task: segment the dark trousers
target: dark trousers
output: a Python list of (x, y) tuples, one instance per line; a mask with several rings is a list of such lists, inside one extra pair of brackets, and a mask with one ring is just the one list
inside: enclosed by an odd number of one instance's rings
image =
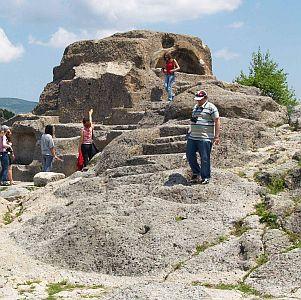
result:
[(0, 174), (0, 181), (3, 182), (7, 181), (8, 170), (9, 164), (9, 160), (8, 153), (6, 152), (2, 152), (0, 153), (1, 157), (1, 166), (2, 168)]
[(86, 167), (88, 163), (91, 159), (93, 157), (92, 144), (82, 144), (81, 146), (81, 150), (83, 155), (84, 161), (84, 167)]
[[(210, 156), (212, 147), (212, 142), (205, 140), (198, 140), (188, 139), (187, 141), (186, 156), (190, 166), (193, 174), (201, 176), (202, 180), (206, 178), (208, 179), (212, 176), (211, 175)], [(197, 152), (199, 153), (201, 160), (201, 165), (200, 167), (197, 161)]]

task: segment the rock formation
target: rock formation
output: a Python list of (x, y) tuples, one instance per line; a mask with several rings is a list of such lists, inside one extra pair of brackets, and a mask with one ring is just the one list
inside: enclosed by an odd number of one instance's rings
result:
[[(268, 97), (263, 97), (258, 89), (217, 81), (212, 74), (210, 50), (200, 40), (189, 36), (141, 31), (133, 31), (101, 40), (74, 43), (66, 49), (61, 65), (54, 70), (54, 81), (46, 86), (35, 112), (40, 115), (18, 116), (10, 121), (16, 136), (17, 157), (21, 164), (19, 174), (34, 176), (26, 168), (39, 167), (38, 139), (46, 123), (55, 124), (57, 146), (64, 158), (70, 156), (70, 163), (75, 160), (80, 124), (75, 122), (92, 106), (96, 108), (95, 141), (102, 152), (94, 157), (87, 172), (75, 172), (66, 166), (55, 166), (55, 170), (70, 176), (57, 182), (51, 182), (42, 188), (27, 186), (27, 193), (22, 196), (1, 199), (0, 213), (3, 217), (0, 239), (0, 259), (3, 263), (0, 269), (0, 297), (39, 299), (54, 297), (65, 299), (93, 298), (110, 300), (133, 299), (261, 299), (267, 296), (301, 298), (300, 261), (301, 227), (300, 223), (301, 175), (300, 132), (286, 124), (288, 120), (286, 110)], [(184, 156), (191, 109), (194, 104), (193, 93), (199, 89), (206, 89), (211, 99), (219, 108), (222, 118), (221, 144), (213, 149), (213, 180), (208, 186), (191, 185), (188, 179), (190, 171)], [(162, 79), (156, 67), (160, 67), (162, 56), (167, 49), (173, 51), (183, 70), (177, 74), (176, 97), (171, 106), (161, 102)], [(26, 147), (30, 153), (22, 153), (22, 132), (29, 137)]]

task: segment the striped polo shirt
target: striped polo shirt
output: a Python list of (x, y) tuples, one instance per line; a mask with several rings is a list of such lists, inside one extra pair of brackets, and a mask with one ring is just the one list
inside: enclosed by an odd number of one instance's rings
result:
[(188, 138), (190, 139), (197, 140), (207, 140), (211, 141), (214, 139), (215, 129), (214, 119), (218, 118), (219, 114), (218, 110), (214, 104), (207, 101), (201, 106), (195, 105), (192, 112), (192, 117), (198, 118), (196, 123), (191, 122), (191, 129), (190, 134)]

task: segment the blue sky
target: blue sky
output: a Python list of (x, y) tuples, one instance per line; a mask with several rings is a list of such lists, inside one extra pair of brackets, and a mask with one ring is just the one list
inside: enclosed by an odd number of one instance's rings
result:
[(301, 84), (299, 79), (301, 75), (301, 41), (300, 37), (301, 23), (300, 17), (301, 5), (301, 0), (175, 0), (171, 2), (160, 0), (129, 0), (125, 1), (83, 0), (0, 0), (0, 97), (15, 97), (33, 101), (37, 101), (45, 85), (52, 80), (52, 68), (59, 64), (66, 45), (76, 40), (101, 38), (119, 31), (126, 31), (132, 29), (146, 29), (187, 34), (198, 36), (208, 45), (212, 52), (213, 62), (213, 72), (220, 80), (231, 81), (242, 69), (247, 72), (252, 52), (257, 50), (259, 46), (265, 51), (269, 49), (274, 60), (287, 72), (289, 85), (295, 89), (297, 96), (301, 99)]

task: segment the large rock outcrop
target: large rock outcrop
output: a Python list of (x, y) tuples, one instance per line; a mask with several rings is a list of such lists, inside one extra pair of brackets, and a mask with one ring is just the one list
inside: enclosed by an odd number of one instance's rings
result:
[(195, 37), (175, 34), (145, 31), (132, 31), (122, 34), (116, 34), (110, 37), (100, 40), (76, 42), (66, 48), (60, 66), (54, 68), (54, 75), (53, 82), (48, 84), (41, 95), (39, 104), (33, 112), (40, 114), (58, 114), (62, 122), (69, 122), (80, 119), (85, 112), (94, 107), (96, 121), (102, 121), (111, 113), (113, 108), (123, 107), (137, 109), (146, 101), (160, 101), (163, 92), (161, 80), (153, 70), (163, 66), (163, 56), (166, 51), (171, 51), (181, 66), (181, 72), (199, 75), (198, 80), (203, 77), (212, 78), (211, 54), (209, 49), (200, 39)]

